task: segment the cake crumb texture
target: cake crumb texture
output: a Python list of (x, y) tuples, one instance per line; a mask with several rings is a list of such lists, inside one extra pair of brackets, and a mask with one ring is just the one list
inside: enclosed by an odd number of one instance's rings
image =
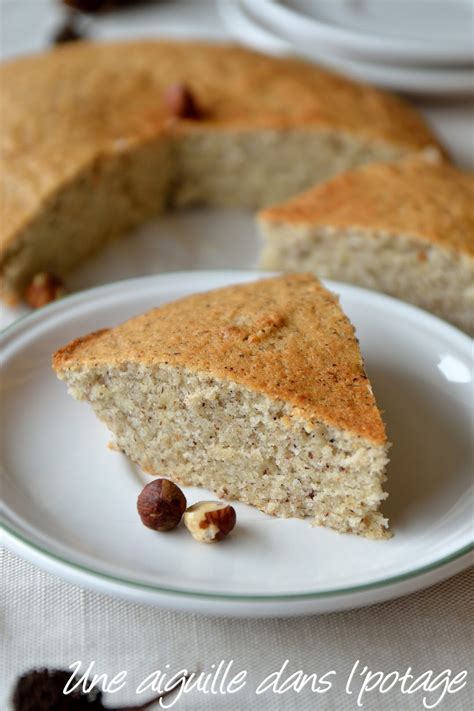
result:
[(459, 170), (445, 163), (420, 157), (414, 157), (390, 164), (372, 164), (340, 175), (287, 202), (259, 212), (259, 223), (265, 241), (259, 260), (263, 269), (291, 271), (312, 271), (320, 277), (344, 281), (386, 293), (430, 311), (474, 336), (474, 175)]
[(290, 224), (318, 224), (339, 228), (360, 228), (408, 235), (430, 243), (436, 243), (474, 257), (474, 174), (461, 170), (443, 161), (425, 159), (421, 156), (414, 156), (396, 162), (371, 164), (349, 171), (313, 188), (281, 205), (274, 206), (261, 211), (259, 216), (262, 221), (283, 221)]
[(385, 430), (366, 374), (352, 325), (340, 308), (337, 297), (324, 288), (312, 274), (288, 275), (196, 294), (165, 305), (134, 318), (111, 330), (103, 330), (72, 342), (56, 353), (53, 362), (56, 370), (100, 363), (115, 365), (122, 363), (181, 365), (192, 371), (211, 373), (224, 380), (232, 381), (291, 404), (295, 413), (310, 421), (315, 418), (376, 442), (385, 442)]
[(170, 477), (180, 485), (207, 487), (223, 498), (240, 500), (274, 516), (308, 519), (311, 523), (375, 538), (389, 538), (388, 522), (378, 508), (387, 495), (383, 489), (389, 446), (351, 324), (341, 311), (336, 297), (328, 291), (310, 274), (297, 274), (242, 284), (188, 297), (153, 310), (112, 329), (99, 331), (73, 341), (55, 353), (52, 365), (75, 399), (89, 401), (98, 417), (110, 428), (117, 446), (147, 473)]
[[(348, 168), (376, 160), (391, 160), (428, 147), (443, 149), (419, 114), (398, 98), (298, 60), (273, 58), (235, 46), (192, 42), (144, 40), (106, 43), (80, 42), (38, 55), (14, 59), (0, 65), (0, 82), (3, 104), (0, 156), (1, 193), (0, 210), (0, 268), (3, 298), (19, 298), (33, 275), (45, 271), (61, 277), (106, 244), (169, 208), (198, 204), (226, 207), (260, 208), (288, 198)], [(199, 108), (199, 120), (178, 120), (169, 114), (164, 97), (168, 86), (179, 83), (189, 88)]]

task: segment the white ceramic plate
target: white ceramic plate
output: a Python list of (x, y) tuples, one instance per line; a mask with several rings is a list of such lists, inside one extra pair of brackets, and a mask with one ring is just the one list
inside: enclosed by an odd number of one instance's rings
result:
[(299, 52), (302, 56), (354, 79), (371, 84), (380, 88), (416, 95), (439, 96), (447, 97), (451, 96), (472, 95), (474, 91), (474, 68), (470, 67), (456, 68), (439, 68), (431, 67), (427, 68), (399, 66), (364, 62), (346, 58), (330, 53), (324, 53), (318, 48), (300, 46)]
[(473, 10), (472, 0), (366, 0), (246, 0), (246, 4), (251, 6), (257, 17), (298, 44), (312, 43), (350, 58), (390, 63), (427, 65), (470, 64), (474, 63), (474, 45), (472, 40)]
[(253, 4), (253, 0), (238, 0), (221, 5), (221, 13), (228, 29), (238, 40), (252, 47), (278, 55), (298, 55), (353, 78), (386, 89), (419, 95), (440, 96), (456, 96), (474, 93), (474, 70), (473, 66), (449, 67), (427, 67), (386, 64), (374, 61), (363, 61), (332, 50), (323, 43), (308, 40), (302, 36), (297, 42), (286, 26), (279, 27), (277, 32), (273, 24), (266, 21), (264, 14), (255, 11), (259, 6)]
[(280, 38), (252, 16), (250, 11), (238, 0), (232, 0), (229, 2), (220, 2), (217, 6), (222, 20), (226, 28), (233, 38), (245, 45), (253, 48), (259, 51), (282, 56), (294, 54), (290, 43)]
[[(116, 40), (158, 36), (212, 40), (223, 40), (219, 25), (215, 21), (215, 9), (212, 2), (196, 2), (162, 2), (140, 3), (114, 11), (83, 16), (81, 24), (88, 38), (94, 40)], [(0, 54), (2, 59), (10, 58), (28, 53), (42, 51), (49, 48), (51, 39), (63, 22), (67, 11), (60, 0), (0, 0), (1, 33)]]
[[(236, 504), (239, 525), (229, 539), (210, 548), (196, 543), (182, 527), (165, 535), (142, 527), (135, 509), (136, 496), (148, 478), (131, 465), (123, 455), (107, 448), (108, 433), (85, 404), (74, 402), (50, 369), (51, 352), (73, 337), (104, 326), (113, 325), (148, 308), (193, 292), (255, 279), (258, 273), (245, 271), (210, 272), (186, 272), (129, 280), (79, 293), (31, 314), (6, 329), (1, 340), (3, 354), (1, 454), (7, 546), (36, 564), (71, 581), (122, 597), (192, 611), (231, 615), (287, 615), (329, 611), (369, 604), (416, 590), (466, 568), (472, 537), (472, 441), (469, 427), (473, 409), (470, 339), (445, 323), (417, 309), (375, 293), (336, 283), (331, 284), (356, 327), (377, 399), (384, 411), (393, 444), (387, 510), (396, 536), (382, 543), (310, 527), (306, 522), (271, 518), (246, 505)], [(207, 497), (206, 491), (186, 489), (189, 503)]]

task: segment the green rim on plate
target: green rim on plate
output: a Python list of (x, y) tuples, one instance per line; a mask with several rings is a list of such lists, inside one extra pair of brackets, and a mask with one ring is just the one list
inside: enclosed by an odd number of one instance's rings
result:
[[(99, 580), (114, 583), (122, 587), (130, 587), (147, 592), (208, 600), (252, 602), (290, 601), (320, 599), (356, 594), (364, 591), (380, 589), (432, 572), (469, 554), (474, 548), (474, 544), (470, 543), (438, 560), (410, 571), (364, 584), (319, 591), (300, 593), (258, 594), (241, 594), (192, 590), (156, 585), (103, 572), (76, 562), (53, 552), (47, 548), (34, 542), (6, 522), (3, 517), (3, 528), (13, 540), (12, 550), (15, 551), (15, 542), (23, 546), (47, 559)], [(148, 279), (153, 280), (157, 274), (141, 278), (133, 277), (110, 284), (103, 285), (68, 296), (58, 302), (54, 302), (41, 309), (41, 316), (49, 315), (62, 308), (65, 300), (80, 303), (82, 299), (89, 297), (91, 293), (117, 287), (126, 282)], [(20, 325), (25, 327), (25, 322), (37, 319), (37, 312), (32, 312), (19, 318), (0, 332), (0, 336), (5, 336)], [(443, 322), (443, 327), (454, 332), (457, 336), (468, 337), (454, 327)], [(395, 301), (391, 297), (377, 293), (376, 297), (380, 300)], [(230, 274), (244, 271), (248, 275), (252, 270), (235, 270), (229, 269), (224, 271)], [(423, 313), (424, 317), (430, 320), (439, 321), (435, 316)], [(174, 272), (159, 277), (175, 277), (180, 273)], [(405, 305), (411, 312), (420, 310), (412, 306)], [(255, 278), (261, 277), (261, 272), (255, 270)], [(356, 291), (365, 291), (351, 285), (350, 288)], [(208, 270), (207, 274), (214, 270)], [(271, 276), (270, 272), (265, 276)]]
[(409, 572), (369, 583), (351, 587), (303, 593), (293, 593), (269, 595), (265, 594), (242, 594), (206, 592), (159, 586), (105, 573), (74, 562), (54, 553), (38, 545), (16, 531), (3, 522), (4, 528), (11, 536), (22, 544), (52, 560), (68, 566), (68, 567), (102, 580), (151, 592), (214, 600), (229, 600), (246, 602), (265, 601), (282, 601), (319, 599), (352, 594), (381, 588), (401, 582), (435, 570), (466, 555), (474, 549), (474, 544), (469, 544), (449, 555), (437, 561)]

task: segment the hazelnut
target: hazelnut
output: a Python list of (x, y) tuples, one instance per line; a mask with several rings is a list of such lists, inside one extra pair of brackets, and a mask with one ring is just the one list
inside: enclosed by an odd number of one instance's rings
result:
[(97, 12), (103, 8), (107, 4), (106, 0), (63, 0), (64, 4), (77, 10), (86, 13), (92, 13)]
[(189, 89), (185, 84), (176, 83), (169, 86), (166, 90), (164, 96), (164, 102), (170, 114), (176, 118), (189, 119), (198, 119), (201, 113), (193, 95)]
[(139, 495), (137, 501), (137, 509), (143, 524), (148, 527), (158, 531), (168, 531), (176, 527), (180, 522), (187, 505), (186, 499), (180, 488), (170, 481), (166, 479), (156, 479), (145, 486)]
[(25, 299), (29, 305), (35, 308), (39, 308), (63, 296), (65, 292), (62, 281), (57, 277), (52, 274), (42, 272), (35, 275), (25, 291)]
[(67, 43), (77, 41), (83, 39), (84, 36), (80, 29), (79, 25), (76, 22), (75, 14), (72, 12), (58, 28), (51, 38), (51, 44), (54, 45)]
[(186, 527), (190, 532), (195, 540), (205, 543), (211, 543), (219, 541), (225, 537), (234, 527), (236, 522), (236, 513), (233, 507), (224, 502), (214, 501), (203, 501), (194, 504), (185, 510), (184, 517), (184, 522)]

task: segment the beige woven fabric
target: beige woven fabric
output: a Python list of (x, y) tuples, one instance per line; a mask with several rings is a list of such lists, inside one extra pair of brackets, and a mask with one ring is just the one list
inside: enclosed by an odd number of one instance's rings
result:
[[(469, 666), (472, 649), (472, 621), (473, 617), (472, 570), (464, 572), (441, 584), (401, 599), (354, 611), (302, 618), (275, 620), (233, 620), (178, 613), (114, 599), (69, 585), (5, 551), (2, 560), (2, 623), (3, 645), (0, 708), (9, 709), (7, 699), (16, 675), (34, 666), (48, 665), (64, 667), (77, 660), (96, 662), (95, 671), (112, 675), (127, 669), (127, 685), (123, 690), (106, 698), (109, 705), (144, 701), (148, 694), (136, 697), (135, 688), (148, 674), (169, 664), (171, 671), (186, 667), (192, 670), (207, 671), (221, 660), (234, 660), (234, 671), (248, 670), (247, 685), (233, 696), (193, 694), (183, 696), (172, 708), (188, 710), (240, 711), (244, 709), (348, 711), (357, 709), (356, 694), (349, 696), (344, 687), (352, 665), (358, 658), (373, 671), (404, 671), (411, 665), (415, 676), (432, 669), (436, 672), (449, 668), (456, 672), (470, 668), (466, 686), (456, 694), (446, 697), (436, 708), (454, 711), (472, 708), (472, 670)], [(255, 688), (270, 673), (279, 669), (288, 658), (287, 675), (300, 669), (321, 675), (330, 670), (337, 672), (332, 688), (323, 696), (309, 691), (255, 695)], [(363, 709), (370, 711), (413, 711), (423, 709), (422, 694), (402, 695), (397, 688), (384, 694), (368, 693), (363, 697)]]
[[(87, 663), (96, 660), (96, 671), (112, 675), (126, 668), (129, 682), (124, 692), (107, 698), (109, 705), (135, 702), (134, 686), (152, 671), (169, 663), (171, 668), (209, 669), (212, 663), (233, 659), (236, 670), (247, 669), (250, 677), (246, 688), (232, 697), (193, 695), (186, 696), (172, 708), (188, 711), (304, 710), (333, 711), (358, 711), (355, 698), (344, 693), (345, 680), (355, 660), (360, 659), (373, 670), (404, 670), (411, 665), (418, 675), (427, 670), (467, 669), (472, 653), (472, 571), (461, 574), (444, 583), (405, 598), (359, 610), (314, 617), (280, 620), (226, 620), (183, 614), (120, 601), (69, 585), (5, 552), (0, 573), (0, 605), (2, 645), (0, 676), (0, 710), (8, 709), (7, 699), (16, 676), (25, 670), (38, 665), (65, 666), (79, 659)], [(59, 18), (60, 4), (53, 0), (0, 0), (2, 19), (0, 54), (5, 57), (45, 47)], [(431, 121), (460, 165), (473, 170), (472, 106), (463, 99), (459, 103), (421, 100), (416, 103)], [(206, 35), (210, 33), (226, 38), (213, 0), (184, 0), (160, 3), (159, 34)], [(324, 672), (336, 668), (339, 677), (330, 693), (322, 696), (305, 693), (255, 697), (254, 688), (267, 674), (278, 669), (288, 657), (289, 671)], [(421, 695), (403, 696), (391, 691), (383, 696), (368, 696), (362, 708), (369, 711), (424, 711)], [(451, 711), (464, 711), (473, 707), (472, 676), (464, 689), (435, 708)], [(165, 263), (160, 245), (160, 264), (172, 269), (191, 267), (188, 261), (178, 262), (174, 251)], [(222, 266), (222, 262), (210, 262), (216, 249), (208, 242), (205, 266)], [(128, 257), (123, 272), (107, 273), (107, 279), (130, 276)], [(233, 266), (246, 266), (240, 241), (239, 262), (232, 256)], [(199, 267), (195, 251), (183, 249), (178, 258), (189, 255)], [(13, 318), (10, 313), (5, 316), (4, 325)]]

